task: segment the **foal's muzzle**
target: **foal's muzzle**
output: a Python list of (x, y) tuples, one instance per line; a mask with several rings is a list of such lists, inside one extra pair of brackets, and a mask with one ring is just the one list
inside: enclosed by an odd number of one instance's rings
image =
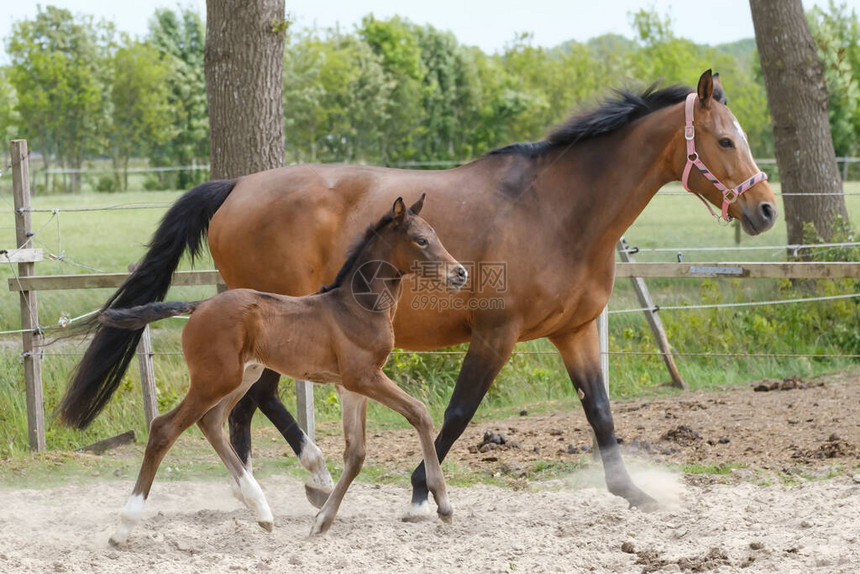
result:
[(447, 276), (447, 284), (449, 288), (458, 289), (465, 285), (468, 279), (468, 273), (464, 266), (457, 264), (451, 268)]

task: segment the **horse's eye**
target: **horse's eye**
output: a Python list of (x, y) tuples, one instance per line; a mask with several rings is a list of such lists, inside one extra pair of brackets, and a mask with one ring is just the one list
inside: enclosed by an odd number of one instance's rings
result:
[(729, 138), (722, 138), (718, 142), (721, 147), (725, 149), (732, 149), (735, 147), (733, 141)]
[(428, 245), (428, 241), (424, 238), (417, 238), (415, 241), (416, 244), (422, 247), (426, 247)]

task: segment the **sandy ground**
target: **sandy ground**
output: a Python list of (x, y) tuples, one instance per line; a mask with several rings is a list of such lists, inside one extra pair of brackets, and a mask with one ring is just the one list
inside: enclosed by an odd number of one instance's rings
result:
[[(412, 524), (399, 521), (411, 493), (401, 486), (353, 484), (327, 537), (308, 539), (314, 513), (298, 480), (276, 474), (260, 481), (275, 514), (275, 530), (268, 534), (258, 527), (252, 513), (232, 497), (225, 479), (205, 481), (156, 481), (142, 520), (125, 548), (111, 548), (107, 542), (133, 484), (130, 480), (89, 480), (82, 486), (23, 489), (0, 488), (0, 573), (74, 572), (119, 573), (152, 572), (190, 573), (247, 571), (310, 572), (693, 572), (854, 573), (860, 571), (860, 424), (860, 379), (856, 373), (784, 386), (786, 390), (754, 392), (753, 385), (714, 393), (697, 392), (656, 400), (622, 402), (615, 405), (618, 435), (636, 483), (661, 501), (662, 509), (647, 515), (606, 492), (599, 464), (593, 464), (557, 480), (538, 480), (537, 463), (581, 462), (590, 442), (581, 409), (555, 413), (528, 413), (510, 419), (472, 424), (448, 457), (457, 467), (497, 476), (510, 486), (448, 487), (455, 514), (451, 526), (434, 519)], [(367, 462), (407, 475), (416, 460), (417, 441), (410, 430), (393, 430), (370, 434)], [(261, 428), (254, 439), (257, 459), (283, 457), (287, 449), (271, 428)], [(728, 465), (727, 474), (671, 473), (665, 468), (677, 464)], [(329, 458), (338, 458), (343, 440), (327, 430), (320, 443)], [(486, 432), (505, 436), (505, 444), (481, 445)], [(131, 467), (139, 465), (138, 450), (110, 455), (132, 458)]]
[(32, 490), (0, 490), (0, 572), (73, 572), (115, 573), (144, 572), (399, 572), (737, 572), (856, 572), (860, 561), (860, 486), (846, 476), (792, 487), (739, 484), (686, 485), (675, 475), (651, 470), (635, 478), (664, 501), (664, 509), (650, 514), (628, 509), (624, 502), (599, 488), (571, 486), (568, 481), (558, 481), (531, 492), (488, 486), (450, 489), (455, 508), (455, 522), (449, 526), (433, 519), (417, 524), (397, 520), (409, 493), (400, 487), (354, 484), (328, 536), (308, 539), (313, 510), (305, 500), (300, 482), (277, 476), (261, 482), (275, 513), (275, 530), (270, 534), (257, 527), (252, 514), (232, 498), (224, 481), (157, 483), (143, 519), (125, 548), (114, 549), (107, 542), (132, 483), (119, 481), (96, 485)]

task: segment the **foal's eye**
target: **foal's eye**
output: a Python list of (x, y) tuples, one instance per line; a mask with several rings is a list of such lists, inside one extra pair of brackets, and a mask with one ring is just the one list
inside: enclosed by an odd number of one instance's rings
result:
[(428, 245), (428, 241), (424, 238), (417, 238), (415, 241), (416, 244), (422, 247), (426, 247)]
[(725, 149), (732, 149), (735, 147), (733, 141), (729, 138), (722, 138), (718, 142), (721, 147)]

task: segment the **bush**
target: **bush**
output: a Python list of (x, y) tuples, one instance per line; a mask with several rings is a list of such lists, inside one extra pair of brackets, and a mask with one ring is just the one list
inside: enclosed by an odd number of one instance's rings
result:
[(103, 193), (113, 193), (118, 191), (118, 187), (117, 182), (115, 177), (111, 175), (103, 175), (98, 178), (95, 187), (95, 191)]

